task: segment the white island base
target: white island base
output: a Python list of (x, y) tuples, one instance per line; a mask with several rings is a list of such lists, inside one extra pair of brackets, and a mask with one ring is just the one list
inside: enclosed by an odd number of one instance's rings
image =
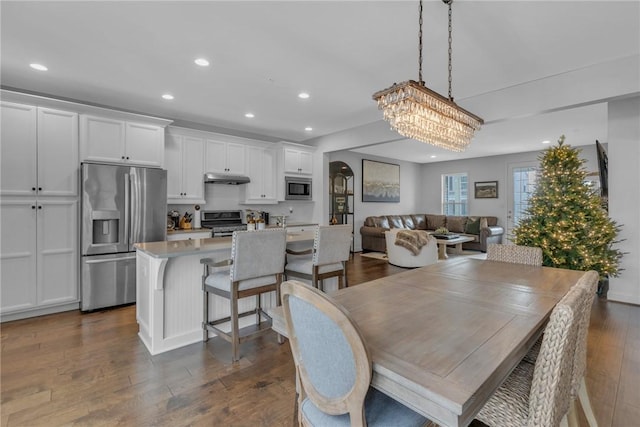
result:
[[(137, 244), (137, 263), (136, 316), (139, 327), (139, 336), (151, 354), (154, 355), (201, 341), (203, 337), (203, 295), (201, 282), (203, 270), (200, 259), (211, 258), (217, 261), (231, 258), (231, 237), (145, 243)], [(229, 300), (210, 294), (209, 308), (211, 319), (218, 319), (230, 316)], [(295, 250), (300, 250), (313, 244), (313, 232), (287, 234), (287, 246)], [(240, 313), (255, 308), (255, 296), (239, 300)], [(267, 308), (276, 306), (275, 292), (262, 295), (262, 307)], [(255, 320), (255, 316), (248, 316), (240, 319), (240, 327), (250, 326)]]

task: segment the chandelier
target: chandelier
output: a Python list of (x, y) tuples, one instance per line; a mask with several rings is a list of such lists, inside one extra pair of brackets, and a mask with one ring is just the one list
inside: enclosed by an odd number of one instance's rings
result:
[(479, 130), (484, 121), (480, 118), (458, 106), (452, 96), (452, 0), (442, 0), (448, 7), (448, 76), (449, 90), (447, 98), (426, 87), (422, 78), (422, 0), (420, 0), (419, 11), (419, 82), (411, 80), (400, 83), (395, 83), (390, 87), (373, 94), (373, 99), (377, 101), (379, 110), (383, 110), (383, 118), (389, 122), (391, 127), (403, 136), (456, 152), (464, 151), (470, 143), (475, 131)]

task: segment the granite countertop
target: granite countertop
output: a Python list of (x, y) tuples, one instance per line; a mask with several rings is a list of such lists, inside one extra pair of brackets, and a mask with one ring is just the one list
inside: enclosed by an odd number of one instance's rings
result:
[[(231, 247), (232, 237), (222, 237), (199, 239), (168, 241), (140, 243), (135, 244), (136, 249), (154, 258), (170, 258), (193, 255), (203, 255), (219, 251), (230, 251)], [(310, 231), (305, 232), (287, 233), (287, 243), (296, 243), (300, 242), (313, 241), (314, 237), (314, 233)]]

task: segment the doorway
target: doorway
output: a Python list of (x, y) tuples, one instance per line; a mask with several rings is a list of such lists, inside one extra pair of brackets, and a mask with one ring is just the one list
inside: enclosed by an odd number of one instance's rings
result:
[(513, 235), (513, 230), (518, 224), (520, 220), (524, 217), (529, 206), (529, 200), (535, 190), (537, 180), (538, 162), (523, 162), (517, 163), (509, 164), (508, 192), (507, 209), (507, 224), (506, 235), (509, 242)]

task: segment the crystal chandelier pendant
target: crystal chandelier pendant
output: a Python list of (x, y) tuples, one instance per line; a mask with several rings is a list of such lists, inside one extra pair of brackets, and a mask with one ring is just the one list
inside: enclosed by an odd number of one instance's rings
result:
[(479, 130), (484, 122), (481, 118), (459, 107), (453, 100), (451, 93), (451, 4), (452, 0), (443, 0), (449, 7), (449, 99), (426, 87), (422, 81), (422, 0), (420, 4), (419, 65), (420, 63), (419, 78), (420, 82), (411, 80), (400, 83), (375, 93), (372, 98), (378, 103), (378, 108), (383, 111), (383, 117), (393, 129), (403, 136), (456, 152), (464, 151), (470, 143), (475, 131)]

